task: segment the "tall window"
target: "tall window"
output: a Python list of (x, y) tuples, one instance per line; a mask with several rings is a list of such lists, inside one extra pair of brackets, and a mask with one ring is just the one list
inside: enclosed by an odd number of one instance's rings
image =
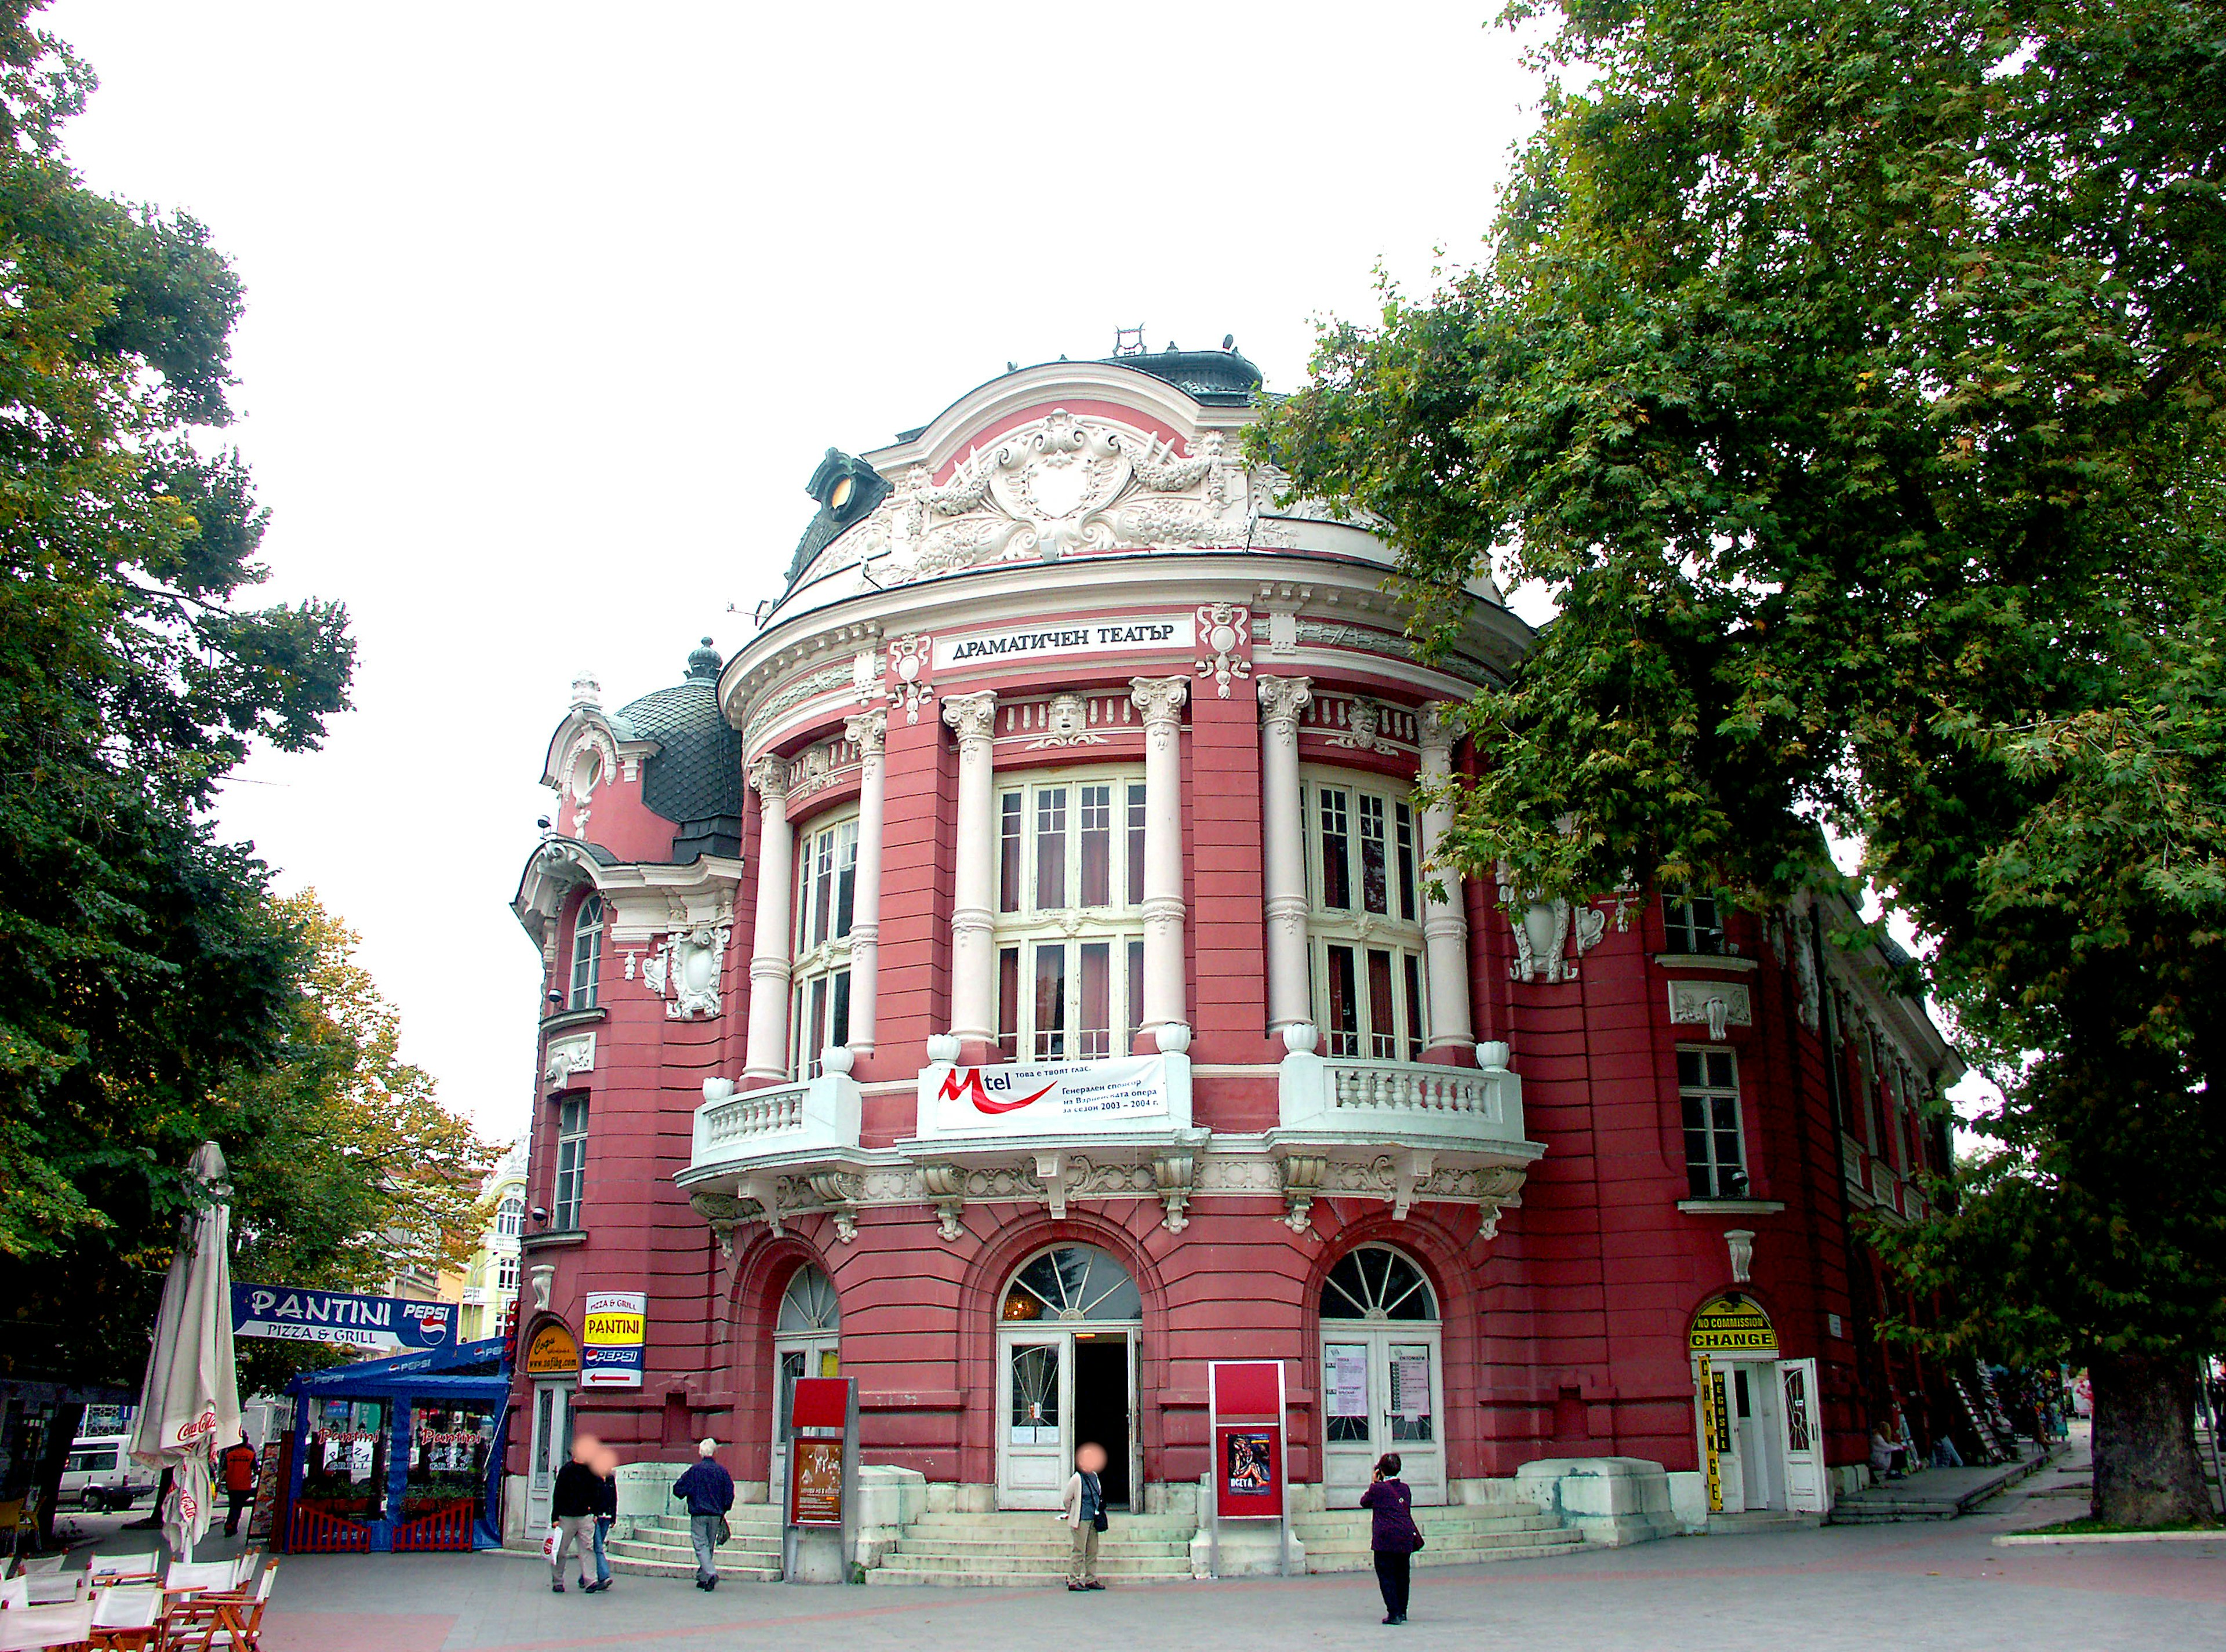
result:
[(806, 827), (799, 833), (796, 940), (791, 1034), (793, 1043), (791, 1068), (802, 1079), (819, 1077), (826, 1048), (849, 1042), (851, 977), (849, 943), (853, 927), (858, 848), (858, 819), (853, 816)]
[(518, 1288), (519, 1275), (519, 1257), (513, 1254), (498, 1258), (496, 1287), (499, 1292), (513, 1292)]
[(499, 1236), (517, 1237), (522, 1233), (525, 1203), (522, 1194), (513, 1191), (504, 1196), (499, 1203), (496, 1217), (495, 1230)]
[(1733, 1052), (1724, 1048), (1682, 1046), (1676, 1053), (1690, 1196), (1695, 1199), (1748, 1198), (1749, 1182), (1744, 1158), (1739, 1091)]
[(1311, 938), (1315, 1013), (1328, 1056), (1348, 1059), (1419, 1061), (1427, 1039), (1419, 857), (1415, 813), (1407, 787), (1341, 772), (1324, 771), (1308, 777), (1301, 798), (1313, 906)]
[(1127, 1053), (1135, 1048), (1142, 1020), (1144, 784), (1133, 770), (1049, 775), (1002, 790), (998, 799), (999, 1055), (1006, 1060), (1091, 1061)]
[(573, 1011), (597, 1007), (604, 920), (603, 905), (599, 895), (591, 894), (582, 901), (576, 914), (573, 935), (570, 982), (567, 1007)]
[(584, 1096), (566, 1097), (559, 1102), (556, 1165), (553, 1204), (554, 1227), (560, 1231), (581, 1227), (588, 1121), (588, 1102)]
[(1724, 940), (1717, 902), (1713, 897), (1678, 892), (1662, 896), (1668, 951), (1674, 954), (1714, 956), (1723, 953)]

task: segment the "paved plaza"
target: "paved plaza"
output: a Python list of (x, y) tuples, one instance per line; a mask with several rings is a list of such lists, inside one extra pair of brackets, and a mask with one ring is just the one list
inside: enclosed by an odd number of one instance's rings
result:
[(1059, 1592), (725, 1585), (708, 1597), (683, 1582), (621, 1577), (607, 1595), (550, 1594), (539, 1565), (515, 1556), (287, 1557), (264, 1642), (268, 1652), (537, 1652), (636, 1648), (687, 1652), (760, 1645), (968, 1649), (1065, 1647), (1301, 1649), (1395, 1638), (1399, 1644), (1447, 1648), (1567, 1647), (1587, 1652), (1654, 1652), (1657, 1649), (1892, 1649), (1894, 1652), (2051, 1648), (2188, 1652), (2226, 1645), (2226, 1541), (1997, 1548), (1991, 1539), (2083, 1512), (2086, 1464), (2077, 1455), (1957, 1520), (1686, 1538), (1540, 1561), (1417, 1570), (1410, 1624), (1387, 1629), (1369, 1575), (1145, 1586), (1078, 1597)]

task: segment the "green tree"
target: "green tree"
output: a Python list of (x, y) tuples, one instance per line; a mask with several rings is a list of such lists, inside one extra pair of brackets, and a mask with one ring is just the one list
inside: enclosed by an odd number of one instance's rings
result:
[(1387, 289), (1378, 319), (1323, 330), (1309, 386), (1265, 419), (1256, 438), (1302, 491), (1380, 518), (1399, 550), (1426, 641), (1458, 627), (1462, 581), (1498, 554), (1512, 578), (1543, 581), (1560, 608), (1510, 683), (1479, 695), (1468, 716), (1485, 769), (1459, 791), (1448, 860), (1473, 874), (1504, 860), (1548, 891), (1587, 892), (1639, 874), (1763, 901), (1829, 873), (1819, 824), (1860, 841), (1869, 886), (1928, 937), (1924, 969), (2004, 1087), (1955, 1213), (1895, 1257), (1914, 1280), (1962, 1286), (1944, 1346), (2085, 1362), (2096, 1377), (2097, 1512), (2137, 1523), (2206, 1515), (2189, 1424), (2195, 1354), (2226, 1341), (2226, 1109), (2216, 1084), (2223, 924), (2216, 709), (2226, 364), (2226, 10), (2171, 0), (1990, 4), (1971, 0), (1570, 0), (1541, 62), (1553, 79), (1479, 264), (1419, 300)]

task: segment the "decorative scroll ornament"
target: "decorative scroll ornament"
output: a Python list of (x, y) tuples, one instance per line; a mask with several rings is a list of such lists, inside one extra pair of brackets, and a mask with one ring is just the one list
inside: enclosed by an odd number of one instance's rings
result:
[(963, 748), (970, 741), (987, 742), (994, 737), (996, 696), (991, 690), (948, 697), (942, 702), (941, 714), (944, 722), (954, 730)]
[(1721, 1041), (1730, 1026), (1751, 1026), (1753, 1020), (1749, 989), (1745, 984), (1696, 980), (1680, 980), (1669, 982), (1669, 1012), (1673, 1023), (1706, 1022), (1710, 1039)]
[(731, 933), (727, 924), (706, 924), (668, 936), (644, 962), (640, 976), (651, 993), (666, 1000), (667, 1019), (685, 1020), (718, 1016), (722, 1007), (720, 987), (724, 952)]
[(1106, 737), (1090, 729), (1089, 706), (1086, 697), (1079, 694), (1064, 693), (1052, 696), (1046, 707), (1046, 734), (1028, 742), (1026, 748), (1031, 750), (1105, 744)]
[(595, 1034), (590, 1030), (568, 1037), (551, 1040), (547, 1050), (544, 1066), (544, 1077), (551, 1088), (563, 1087), (577, 1075), (595, 1071)]
[(1519, 894), (1514, 884), (1503, 876), (1499, 897), (1510, 924), (1517, 956), (1510, 969), (1510, 978), (1517, 982), (1557, 983), (1579, 979), (1579, 959), (1605, 936), (1609, 915), (1591, 905), (1578, 906), (1561, 898), (1542, 898), (1535, 891)]
[(889, 644), (889, 674), (893, 681), (887, 693), (891, 707), (904, 710), (906, 723), (918, 723), (921, 705), (936, 698), (933, 688), (921, 680), (930, 664), (932, 638), (925, 634), (906, 634)]
[(1250, 677), (1250, 665), (1238, 653), (1250, 644), (1250, 610), (1243, 606), (1217, 602), (1199, 607), (1196, 612), (1198, 634), (1210, 656), (1195, 663), (1199, 675), (1213, 678), (1218, 698), (1230, 699), (1233, 680)]
[(799, 801), (829, 785), (836, 771), (834, 750), (830, 743), (823, 743), (808, 748), (799, 755), (792, 766), (789, 782), (789, 796)]

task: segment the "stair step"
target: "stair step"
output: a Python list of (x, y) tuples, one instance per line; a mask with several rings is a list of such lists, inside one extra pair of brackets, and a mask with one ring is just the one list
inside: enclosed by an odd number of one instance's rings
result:
[[(949, 1538), (939, 1534), (915, 1535), (909, 1533), (899, 1540), (896, 1552), (904, 1554), (1003, 1556), (1046, 1556), (1063, 1559), (1071, 1553), (1071, 1540), (1049, 1538), (1004, 1541), (989, 1538)], [(1101, 1538), (1097, 1553), (1103, 1559), (1187, 1556), (1188, 1541), (1131, 1541), (1116, 1538), (1110, 1533)]]
[[(665, 1561), (693, 1558), (693, 1547), (684, 1543), (661, 1543), (635, 1539), (608, 1541), (607, 1553), (632, 1558)], [(778, 1565), (783, 1545), (777, 1540), (768, 1542), (739, 1541), (716, 1547), (714, 1556), (723, 1563), (728, 1559), (744, 1565), (769, 1563)]]
[[(868, 1585), (925, 1585), (947, 1587), (1010, 1587), (1039, 1589), (1064, 1589), (1065, 1570), (1036, 1573), (968, 1572), (944, 1570), (891, 1571), (884, 1565), (864, 1573)], [(1188, 1582), (1192, 1576), (1186, 1565), (1180, 1573), (1143, 1575), (1105, 1573), (1106, 1580), (1121, 1588)]]
[[(1497, 1561), (1537, 1559), (1579, 1552), (1587, 1547), (1582, 1539), (1564, 1533), (1537, 1543), (1502, 1543), (1486, 1547), (1454, 1548), (1429, 1547), (1411, 1556), (1413, 1564), (1419, 1566), (1479, 1564)], [(1305, 1564), (1309, 1573), (1370, 1570), (1373, 1561), (1365, 1552), (1332, 1551), (1319, 1554), (1309, 1547)]]
[[(1005, 1577), (1065, 1575), (1068, 1561), (1067, 1554), (953, 1554), (939, 1552), (898, 1552), (885, 1556), (881, 1564), (882, 1569), (906, 1573), (927, 1571), (976, 1573)], [(1100, 1554), (1099, 1568), (1109, 1575), (1189, 1574), (1190, 1564), (1187, 1554), (1109, 1557)]]

